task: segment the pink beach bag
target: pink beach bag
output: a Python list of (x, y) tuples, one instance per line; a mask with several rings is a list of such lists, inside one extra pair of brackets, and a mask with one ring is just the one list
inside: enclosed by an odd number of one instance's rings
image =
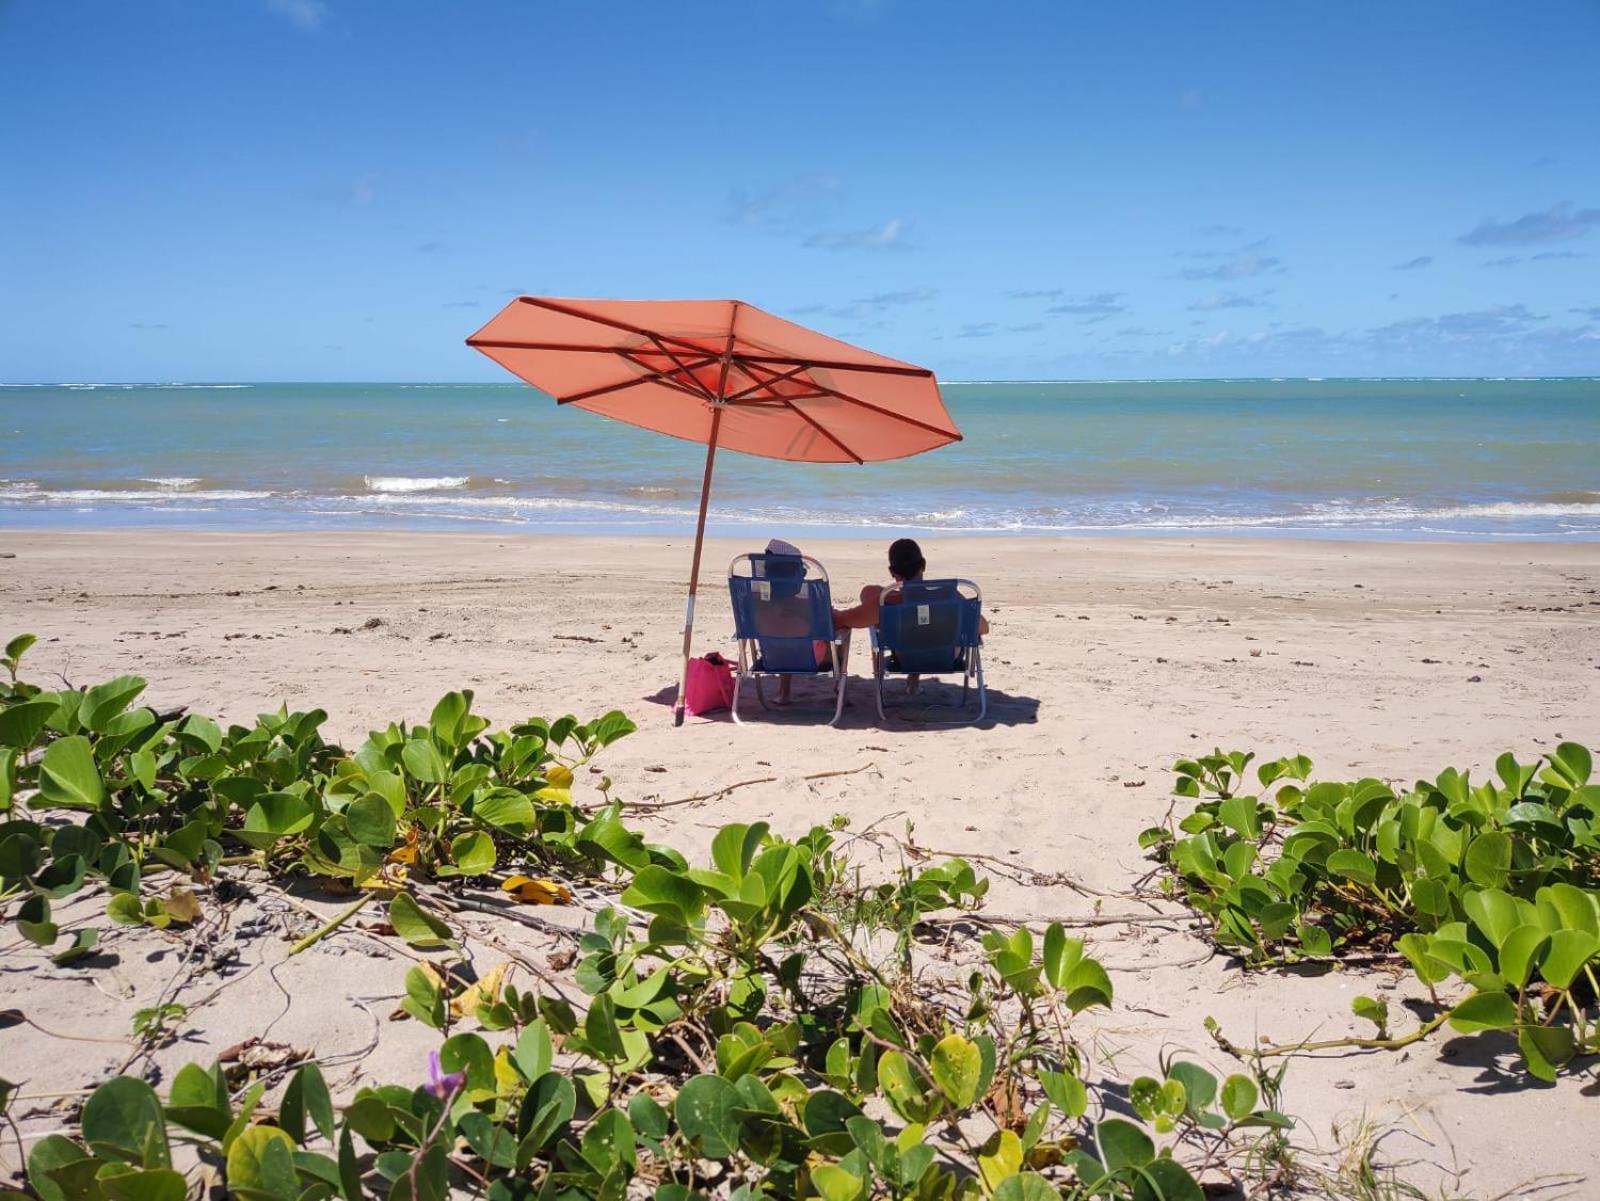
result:
[(712, 652), (701, 658), (691, 659), (688, 666), (684, 705), (689, 716), (697, 716), (731, 708), (734, 686), (733, 665), (716, 652)]

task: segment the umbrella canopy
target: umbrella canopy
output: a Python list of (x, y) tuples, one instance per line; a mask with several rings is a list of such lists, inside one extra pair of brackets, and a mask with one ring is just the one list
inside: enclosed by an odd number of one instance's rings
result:
[[(790, 461), (863, 463), (909, 457), (962, 438), (947, 412), (931, 371), (859, 348), (738, 301), (639, 301), (559, 299), (523, 296), (511, 302), (466, 342), (559, 402), (707, 446), (684, 633), (684, 672), (691, 652), (693, 613), (713, 462), (718, 447)], [(680, 687), (674, 721), (682, 724), (684, 689)]]

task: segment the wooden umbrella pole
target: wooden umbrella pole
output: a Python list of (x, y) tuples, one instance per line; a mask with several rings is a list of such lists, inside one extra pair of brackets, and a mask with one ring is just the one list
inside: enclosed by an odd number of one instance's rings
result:
[(697, 591), (709, 497), (720, 422), (724, 408), (720, 403), (713, 406), (711, 428), (708, 442), (688, 589), (682, 647), (683, 661), (679, 688), (674, 709), (674, 726), (680, 726), (684, 723), (688, 672), (692, 651), (692, 639)]

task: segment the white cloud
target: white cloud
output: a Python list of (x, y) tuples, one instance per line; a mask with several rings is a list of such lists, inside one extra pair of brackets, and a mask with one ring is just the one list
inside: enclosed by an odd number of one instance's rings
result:
[(808, 247), (830, 249), (870, 249), (881, 250), (904, 249), (907, 223), (904, 217), (895, 216), (878, 225), (859, 230), (840, 232), (819, 232), (806, 239), (804, 245)]
[(321, 28), (331, 14), (327, 4), (320, 0), (266, 0), (266, 6), (268, 10), (286, 19), (299, 28), (306, 31), (315, 31)]

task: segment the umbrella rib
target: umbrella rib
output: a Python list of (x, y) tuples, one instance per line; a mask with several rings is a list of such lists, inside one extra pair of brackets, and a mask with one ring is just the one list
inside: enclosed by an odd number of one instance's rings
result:
[[(868, 402), (843, 392), (829, 388), (813, 380), (811, 385), (817, 389), (818, 398), (829, 397), (850, 403), (904, 423), (909, 424), (956, 441), (962, 440), (962, 435), (958, 432), (942, 428), (920, 420)], [(755, 363), (757, 370), (772, 370)]]
[(701, 353), (709, 353), (709, 348), (682, 337), (668, 334), (657, 334), (644, 328), (612, 318), (605, 317), (543, 298), (520, 296), (519, 302), (645, 337), (659, 338), (676, 343), (681, 347)]
[(780, 397), (786, 407), (793, 412), (850, 458), (858, 465), (864, 464), (865, 460), (825, 427), (802, 409), (786, 398)]
[(693, 373), (695, 370), (717, 360), (709, 357), (692, 367), (686, 363), (665, 344), (660, 336), (649, 332), (648, 336), (661, 352), (672, 361), (692, 385), (702, 393), (707, 400), (715, 399), (710, 392)]
[[(729, 404), (743, 399), (753, 393), (760, 390), (765, 389), (772, 395), (778, 395), (772, 390), (771, 385), (794, 377), (805, 372), (806, 368), (802, 365), (764, 381), (759, 381), (751, 386), (740, 391), (729, 395), (726, 399)], [(742, 356), (736, 356), (735, 363), (744, 371)], [(754, 373), (747, 371), (744, 373), (754, 378)]]
[(823, 369), (930, 378), (935, 374), (929, 369), (911, 366), (856, 363), (844, 361), (818, 359), (778, 354), (753, 354), (741, 353), (738, 357), (741, 361), (759, 364), (794, 364), (804, 369)]
[[(613, 393), (647, 383), (658, 383), (677, 388), (699, 399), (704, 399), (702, 395), (671, 378), (671, 374), (650, 367), (625, 351), (615, 351), (618, 355), (626, 361), (647, 371), (646, 375), (620, 382), (594, 388), (557, 399), (559, 404), (569, 404)], [(704, 366), (716, 360), (708, 359), (694, 366)]]
[(706, 401), (711, 399), (709, 393), (692, 374), (692, 370), (696, 370), (717, 361), (715, 357), (709, 356), (697, 362), (689, 364), (687, 368), (691, 373), (689, 377), (693, 385), (683, 383), (674, 377), (676, 372), (662, 372), (639, 360), (635, 352), (628, 350), (617, 350), (617, 354), (626, 361), (651, 372), (650, 381), (675, 389), (697, 400)]

